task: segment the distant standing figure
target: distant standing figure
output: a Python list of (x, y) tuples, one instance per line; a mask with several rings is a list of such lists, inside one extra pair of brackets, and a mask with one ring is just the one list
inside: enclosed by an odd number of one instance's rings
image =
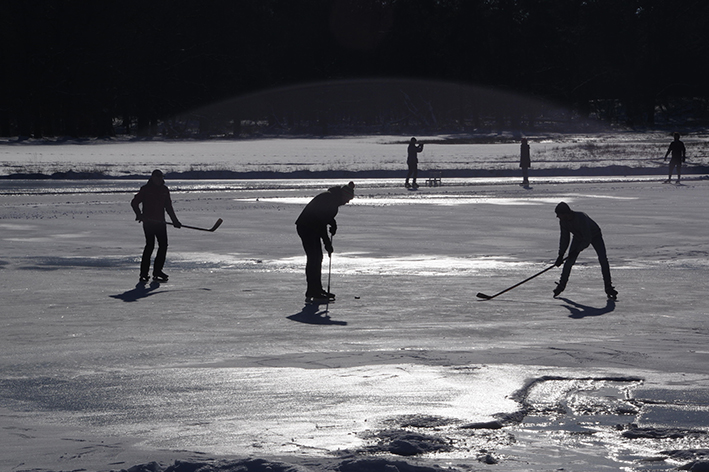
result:
[(350, 182), (346, 185), (333, 187), (313, 198), (303, 210), (296, 221), (297, 232), (300, 238), (307, 257), (306, 264), (306, 279), (307, 283), (306, 300), (333, 300), (335, 295), (327, 292), (322, 288), (321, 272), (323, 255), (321, 241), (330, 256), (334, 251), (331, 240), (328, 234), (328, 224), (330, 234), (335, 235), (337, 228), (335, 217), (340, 206), (347, 204), (354, 196), (355, 183)]
[[(405, 186), (407, 188), (418, 188), (417, 180), (418, 168), (417, 169), (418, 159), (417, 154), (423, 151), (423, 143), (417, 144), (416, 138), (412, 137), (408, 146), (407, 151), (408, 156), (407, 157), (408, 172), (406, 177)], [(409, 184), (409, 179), (412, 178), (412, 184)]]
[(529, 185), (528, 174), (528, 170), (531, 166), (530, 149), (527, 138), (522, 138), (521, 142), (520, 163), (519, 165), (522, 170), (523, 179), (522, 186), (526, 187)]
[[(555, 211), (560, 223), (560, 231), (559, 254), (555, 263), (557, 267), (564, 264), (559, 282), (553, 291), (555, 298), (564, 291), (572, 268), (580, 252), (592, 244), (597, 253), (605, 286), (605, 291), (609, 299), (615, 300), (618, 293), (612, 285), (610, 269), (607, 257), (606, 250), (600, 227), (585, 213), (571, 210), (566, 202), (561, 202), (556, 206)], [(569, 254), (564, 263), (564, 255), (570, 243), (571, 235), (573, 233), (573, 240), (569, 249)]]
[(666, 183), (670, 183), (671, 181), (673, 169), (676, 167), (677, 171), (677, 183), (679, 183), (681, 178), (681, 168), (682, 164), (686, 159), (686, 149), (684, 144), (680, 139), (680, 133), (676, 132), (674, 134), (674, 141), (670, 143), (669, 147), (663, 160), (667, 160), (668, 155), (672, 155), (669, 165), (669, 175)]
[(149, 272), (152, 253), (155, 245), (155, 239), (158, 243), (158, 248), (153, 267), (153, 279), (160, 282), (167, 282), (168, 276), (163, 271), (168, 245), (168, 241), (165, 216), (165, 212), (168, 213), (175, 228), (180, 228), (181, 224), (177, 218), (173, 209), (169, 190), (165, 184), (163, 173), (159, 170), (154, 170), (147, 184), (143, 185), (130, 203), (136, 215), (136, 220), (142, 222), (146, 241), (142, 257), (140, 269), (140, 282), (147, 282), (149, 278)]

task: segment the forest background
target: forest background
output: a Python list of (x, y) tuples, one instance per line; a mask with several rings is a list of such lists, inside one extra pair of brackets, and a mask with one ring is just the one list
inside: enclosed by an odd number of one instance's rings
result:
[[(180, 138), (241, 137), (260, 134), (327, 134), (456, 132), (488, 128), (525, 129), (597, 118), (604, 123), (634, 128), (705, 126), (709, 117), (709, 3), (702, 0), (263, 0), (213, 1), (168, 0), (106, 1), (3, 1), (0, 32), (0, 136), (38, 139), (127, 136)], [(500, 91), (523, 99), (487, 103), (485, 98)]]

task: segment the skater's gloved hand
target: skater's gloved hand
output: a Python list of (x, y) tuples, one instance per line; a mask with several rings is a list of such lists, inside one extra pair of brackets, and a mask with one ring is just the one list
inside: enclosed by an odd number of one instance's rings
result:
[(557, 267), (561, 266), (563, 264), (564, 260), (564, 259), (563, 255), (559, 255), (554, 264)]
[(325, 243), (325, 248), (329, 256), (330, 255), (334, 252), (334, 251), (333, 247), (331, 243), (327, 243), (326, 245)]
[(337, 224), (333, 222), (330, 226), (329, 230), (330, 234), (334, 236), (336, 234), (337, 230)]
[(142, 214), (136, 214), (136, 221), (142, 222), (143, 218)]
[(180, 222), (179, 221), (175, 221), (174, 223), (173, 221), (173, 226), (176, 228), (181, 228), (182, 226)]

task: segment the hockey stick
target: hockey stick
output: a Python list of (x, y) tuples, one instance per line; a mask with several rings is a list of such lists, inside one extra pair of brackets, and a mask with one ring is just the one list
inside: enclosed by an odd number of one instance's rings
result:
[[(197, 230), (210, 232), (214, 232), (223, 222), (223, 221), (220, 217), (211, 228), (203, 228), (192, 226), (182, 224), (181, 227)], [(174, 223), (165, 221), (166, 222), (159, 222), (169, 224), (174, 226)], [(154, 220), (143, 220), (146, 221), (154, 222), (158, 222), (160, 221)]]
[[(479, 292), (476, 296), (483, 299), (489, 300), (494, 298), (513, 289), (546, 272), (557, 266), (554, 264), (518, 283), (514, 285), (491, 296)], [(564, 257), (564, 262), (566, 259)]]
[[(326, 313), (330, 312), (329, 311), (330, 293), (331, 272), (332, 264), (332, 253), (329, 253), (328, 275), (327, 290), (327, 296)], [(334, 233), (330, 238), (330, 242), (331, 246), (334, 239)]]
[[(332, 261), (332, 253), (330, 253), (329, 256), (328, 278), (327, 287), (327, 291), (329, 294), (330, 290), (331, 275)], [(330, 239), (330, 242), (331, 246), (334, 239), (334, 235), (332, 235)]]

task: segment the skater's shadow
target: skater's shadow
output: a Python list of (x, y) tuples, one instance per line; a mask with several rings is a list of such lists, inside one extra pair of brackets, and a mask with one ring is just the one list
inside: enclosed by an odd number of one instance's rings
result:
[[(324, 303), (318, 303), (306, 304), (300, 312), (289, 316), (287, 318), (293, 321), (307, 324), (324, 325), (335, 325), (346, 326), (348, 322), (332, 320), (327, 309), (327, 303), (323, 302)], [(326, 308), (322, 310), (320, 308), (324, 304)]]
[(139, 283), (132, 289), (117, 295), (110, 295), (111, 298), (122, 300), (125, 302), (134, 302), (162, 292), (163, 291), (156, 291), (160, 286), (160, 282), (154, 281), (148, 285), (143, 283)]
[(575, 319), (580, 319), (588, 317), (602, 316), (615, 310), (615, 300), (608, 299), (605, 307), (599, 308), (583, 305), (566, 298), (559, 297), (560, 300), (564, 301), (568, 305), (562, 305), (570, 311), (569, 317)]

